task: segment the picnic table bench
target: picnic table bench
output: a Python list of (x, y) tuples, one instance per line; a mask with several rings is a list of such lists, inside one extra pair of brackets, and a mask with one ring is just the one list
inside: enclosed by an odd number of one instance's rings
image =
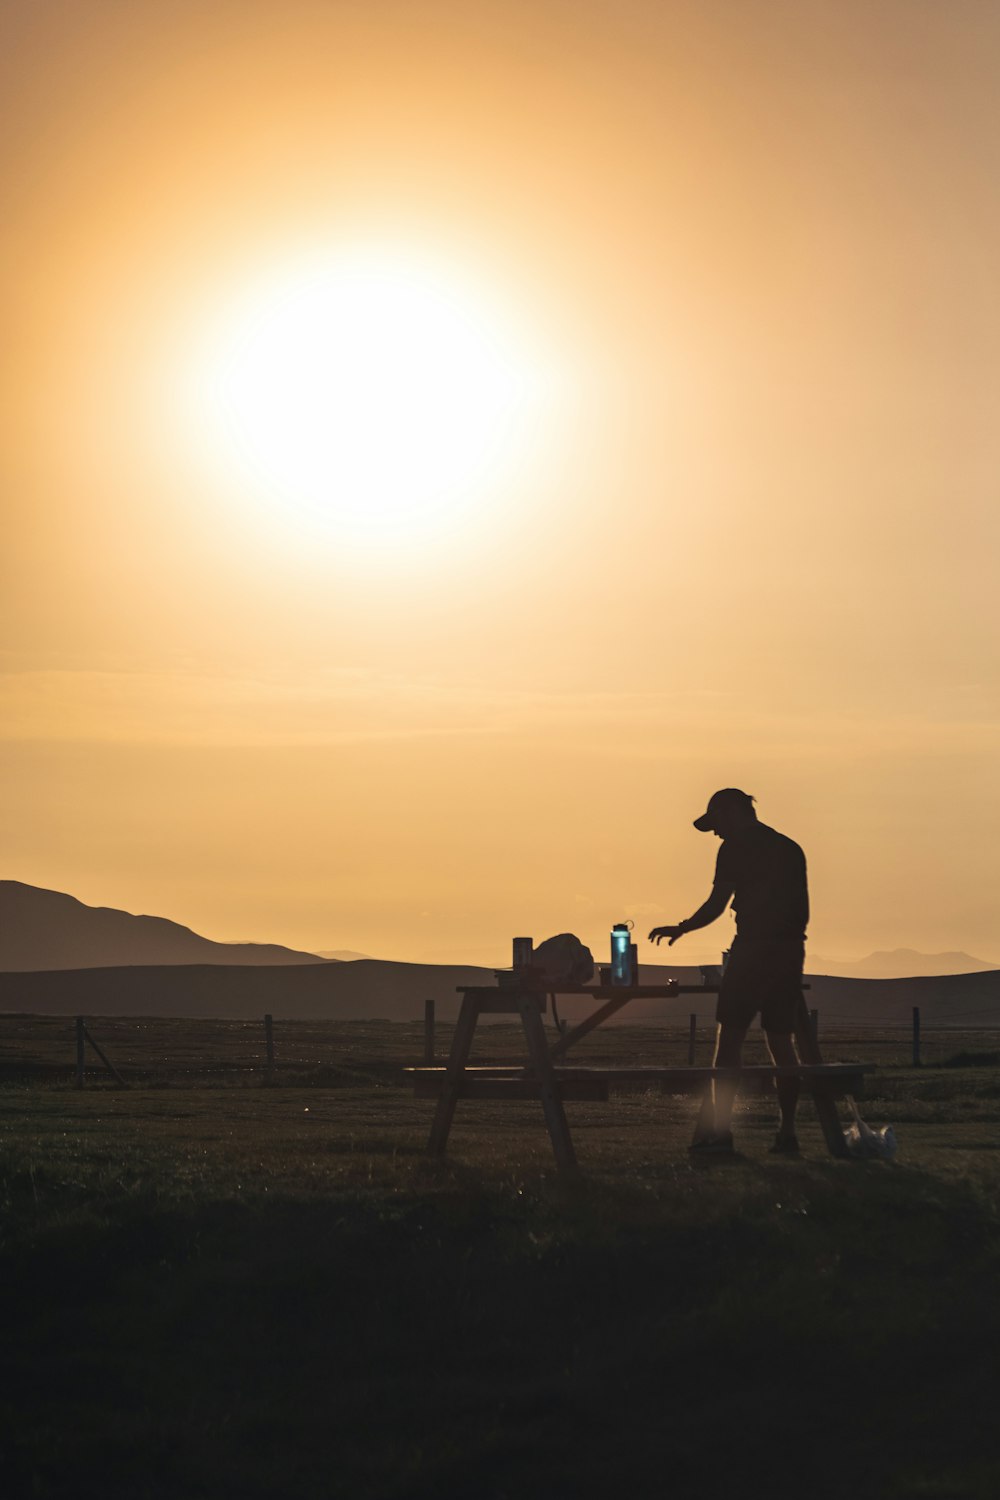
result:
[[(428, 1143), (429, 1154), (444, 1155), (458, 1099), (540, 1100), (559, 1170), (573, 1170), (577, 1161), (563, 1103), (576, 1100), (603, 1101), (622, 1087), (659, 1085), (663, 1092), (697, 1094), (702, 1098), (695, 1138), (711, 1118), (713, 1081), (735, 1077), (740, 1085), (765, 1087), (781, 1076), (798, 1077), (813, 1099), (828, 1151), (837, 1158), (848, 1155), (835, 1101), (847, 1095), (862, 1096), (865, 1074), (873, 1069), (863, 1064), (823, 1064), (803, 996), (800, 1000), (794, 1033), (801, 1062), (797, 1067), (749, 1066), (739, 1068), (669, 1067), (569, 1067), (563, 1060), (573, 1045), (634, 999), (671, 999), (681, 995), (717, 993), (718, 984), (682, 985), (673, 980), (659, 985), (531, 987), (506, 974), (497, 986), (458, 987), (463, 998), (447, 1065), (406, 1068), (417, 1096), (438, 1099)], [(469, 1056), (479, 1017), (485, 1014), (519, 1014), (528, 1046), (525, 1063), (511, 1066), (469, 1066)], [(575, 1026), (563, 1029), (553, 1043), (547, 1040), (542, 1019), (551, 995), (597, 998), (602, 1004)]]

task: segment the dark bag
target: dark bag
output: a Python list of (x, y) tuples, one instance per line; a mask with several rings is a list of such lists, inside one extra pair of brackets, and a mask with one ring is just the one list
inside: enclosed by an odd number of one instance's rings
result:
[(533, 950), (531, 968), (541, 983), (556, 986), (563, 984), (578, 985), (588, 984), (592, 979), (595, 971), (592, 953), (575, 935), (565, 933), (550, 937)]

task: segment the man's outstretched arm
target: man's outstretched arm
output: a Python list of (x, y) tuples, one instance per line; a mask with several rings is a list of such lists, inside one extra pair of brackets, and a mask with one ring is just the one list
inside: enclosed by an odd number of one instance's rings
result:
[(686, 933), (706, 927), (718, 918), (726, 909), (735, 894), (731, 885), (716, 882), (709, 897), (691, 917), (674, 926), (656, 927), (650, 931), (648, 940), (658, 945), (662, 939), (666, 938), (669, 946)]

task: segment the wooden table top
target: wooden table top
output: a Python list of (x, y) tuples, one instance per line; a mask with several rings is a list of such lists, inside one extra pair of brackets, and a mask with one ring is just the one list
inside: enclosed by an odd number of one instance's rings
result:
[(514, 985), (474, 986), (457, 986), (457, 993), (495, 996), (499, 993), (513, 996), (519, 992), (535, 995), (549, 995), (590, 997), (595, 999), (668, 998), (683, 994), (713, 994), (718, 992), (719, 984), (701, 985), (682, 985), (672, 980), (660, 984), (643, 984), (632, 986), (602, 985), (570, 985), (563, 983), (552, 985), (527, 985), (522, 988)]

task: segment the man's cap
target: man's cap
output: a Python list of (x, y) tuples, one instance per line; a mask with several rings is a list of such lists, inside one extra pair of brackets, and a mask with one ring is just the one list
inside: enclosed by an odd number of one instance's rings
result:
[(715, 792), (710, 799), (705, 813), (694, 821), (694, 827), (700, 831), (714, 831), (717, 815), (729, 811), (753, 811), (753, 797), (739, 789), (727, 788)]

